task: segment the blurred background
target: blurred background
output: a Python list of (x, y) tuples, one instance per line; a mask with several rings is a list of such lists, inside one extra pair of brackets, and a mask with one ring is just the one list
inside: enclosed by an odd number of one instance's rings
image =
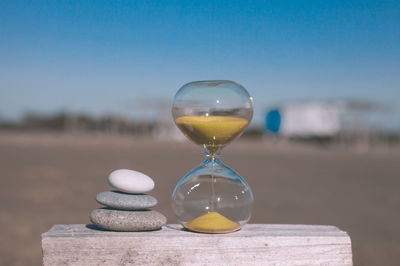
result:
[(229, 145), (223, 152), (222, 159), (245, 178), (253, 189), (256, 199), (251, 223), (325, 224), (337, 226), (351, 235), (355, 265), (397, 265), (400, 258), (400, 93), (400, 5), (398, 1), (145, 1), (0, 1), (0, 225), (2, 229), (0, 248), (0, 265), (41, 265), (41, 235), (54, 224), (89, 223), (88, 214), (96, 207), (95, 194), (109, 189), (106, 178), (113, 169), (126, 168), (144, 172), (155, 180), (156, 187), (152, 194), (159, 199), (158, 210), (166, 215), (169, 223), (176, 223), (170, 204), (172, 191), (180, 179), (203, 160), (202, 150), (186, 140), (173, 123), (170, 113), (172, 97), (183, 84), (195, 80), (228, 79), (242, 84), (255, 99), (255, 115), (250, 126), (240, 139)]

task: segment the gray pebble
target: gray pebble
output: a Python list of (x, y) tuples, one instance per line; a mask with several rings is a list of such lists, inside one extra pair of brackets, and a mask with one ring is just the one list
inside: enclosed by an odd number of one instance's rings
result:
[(155, 230), (161, 228), (167, 221), (165, 216), (158, 212), (153, 210), (133, 211), (115, 210), (104, 208), (93, 210), (90, 215), (90, 219), (94, 225), (100, 228), (108, 230), (117, 231), (144, 231)]
[(96, 201), (101, 204), (108, 207), (121, 210), (141, 210), (153, 207), (157, 205), (157, 199), (149, 195), (143, 194), (129, 194), (117, 191), (104, 191), (106, 192), (101, 192), (96, 195)]

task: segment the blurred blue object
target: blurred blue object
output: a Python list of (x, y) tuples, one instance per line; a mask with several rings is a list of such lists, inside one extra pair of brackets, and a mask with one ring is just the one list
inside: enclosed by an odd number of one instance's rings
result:
[(278, 109), (273, 109), (269, 111), (266, 116), (266, 129), (271, 132), (276, 133), (278, 133), (280, 129), (281, 121), (281, 115)]

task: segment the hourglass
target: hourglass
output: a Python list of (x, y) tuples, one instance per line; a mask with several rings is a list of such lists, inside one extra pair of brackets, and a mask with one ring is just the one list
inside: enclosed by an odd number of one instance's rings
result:
[(174, 98), (172, 108), (172, 114), (176, 124), (186, 137), (203, 148), (206, 154), (206, 159), (198, 166), (185, 175), (175, 188), (172, 197), (173, 211), (180, 222), (187, 230), (206, 233), (226, 233), (238, 230), (250, 220), (253, 195), (249, 186), (243, 178), (219, 159), (219, 154), (222, 148), (236, 138), (240, 136), (251, 120), (253, 115), (253, 100), (244, 87), (232, 81), (217, 81), (200, 81), (188, 83), (179, 89)]

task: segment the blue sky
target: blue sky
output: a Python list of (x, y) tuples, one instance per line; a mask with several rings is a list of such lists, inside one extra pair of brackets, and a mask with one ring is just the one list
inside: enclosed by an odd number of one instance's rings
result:
[(0, 6), (0, 117), (16, 117), (28, 110), (47, 112), (63, 110), (101, 114), (108, 111), (117, 112), (124, 106), (141, 98), (152, 97), (171, 99), (180, 86), (189, 81), (211, 79), (229, 79), (237, 81), (246, 87), (255, 99), (257, 113), (262, 114), (266, 106), (287, 100), (322, 99), (371, 99), (390, 105), (399, 114), (400, 95), (400, 1), (374, 1), (12, 1), (2, 0)]

